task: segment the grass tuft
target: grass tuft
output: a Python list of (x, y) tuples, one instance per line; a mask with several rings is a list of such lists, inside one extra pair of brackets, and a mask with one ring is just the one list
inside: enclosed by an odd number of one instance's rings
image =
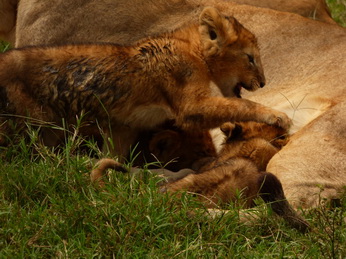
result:
[(1, 149), (0, 161), (0, 258), (19, 257), (112, 257), (123, 258), (133, 257), (140, 258), (189, 257), (193, 258), (218, 257), (260, 258), (279, 257), (284, 258), (308, 257), (319, 258), (323, 257), (342, 258), (346, 255), (346, 226), (345, 219), (346, 197), (342, 198), (338, 208), (334, 209), (321, 208), (302, 212), (314, 229), (311, 233), (302, 234), (291, 228), (280, 218), (276, 216), (260, 202), (256, 214), (259, 219), (252, 222), (239, 222), (240, 208), (234, 204), (228, 205), (229, 213), (213, 218), (207, 217), (202, 205), (192, 195), (170, 196), (160, 193), (157, 185), (160, 180), (147, 171), (138, 177), (113, 171), (107, 177), (104, 191), (89, 182), (90, 157), (77, 149), (81, 142), (75, 134), (68, 136), (66, 143), (58, 152), (38, 145), (36, 135), (31, 128), (30, 139)]
[(346, 27), (346, 0), (328, 0), (326, 1), (330, 9), (332, 16), (333, 19), (342, 26), (345, 27)]

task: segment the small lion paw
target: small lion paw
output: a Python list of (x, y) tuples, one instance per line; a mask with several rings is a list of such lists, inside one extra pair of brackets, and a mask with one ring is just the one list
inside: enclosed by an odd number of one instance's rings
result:
[(284, 113), (280, 112), (276, 112), (276, 113), (272, 115), (269, 121), (269, 122), (270, 125), (274, 125), (282, 128), (288, 131), (292, 124), (292, 120)]

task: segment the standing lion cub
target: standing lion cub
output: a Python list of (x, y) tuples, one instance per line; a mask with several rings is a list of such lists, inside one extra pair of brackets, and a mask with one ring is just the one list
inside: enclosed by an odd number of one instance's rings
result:
[[(74, 45), (20, 48), (12, 50), (0, 55), (0, 86), (1, 134), (7, 136), (11, 131), (14, 124), (20, 129), (26, 120), (41, 126), (47, 123), (61, 125), (72, 125), (76, 123), (76, 118), (83, 115), (84, 133), (94, 132), (97, 127), (102, 130), (110, 141), (106, 143), (113, 155), (126, 156), (139, 131), (153, 128), (169, 119), (173, 119), (178, 127), (189, 130), (197, 128), (207, 129), (216, 127), (227, 121), (245, 121), (252, 120), (288, 128), (291, 120), (284, 114), (248, 100), (239, 99), (241, 87), (253, 91), (264, 86), (265, 82), (255, 36), (246, 29), (234, 18), (222, 16), (215, 8), (206, 7), (202, 12), (197, 23), (187, 25), (174, 31), (157, 37), (144, 39), (132, 46), (121, 46), (113, 44)], [(52, 128), (42, 127), (41, 133), (44, 143), (55, 146), (60, 139), (61, 132), (54, 132)], [(15, 123), (9, 123), (9, 118)], [(0, 141), (4, 142), (5, 136)]]

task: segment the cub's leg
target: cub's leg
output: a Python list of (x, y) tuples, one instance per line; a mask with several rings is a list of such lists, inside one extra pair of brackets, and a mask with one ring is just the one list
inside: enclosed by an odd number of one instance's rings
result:
[(36, 126), (44, 124), (48, 122), (54, 122), (54, 112), (48, 107), (44, 107), (27, 92), (23, 83), (19, 81), (5, 81), (0, 82), (0, 135), (0, 145), (6, 144), (6, 139), (12, 137), (14, 133), (22, 131), (25, 127), (26, 123)]
[(249, 207), (253, 206), (253, 199), (259, 196), (272, 207), (273, 211), (284, 219), (288, 224), (302, 232), (309, 230), (309, 224), (295, 212), (286, 199), (280, 181), (273, 174), (265, 172), (264, 173), (258, 172), (256, 167), (249, 161), (237, 158), (205, 172), (198, 174), (191, 174), (175, 182), (168, 184), (160, 190), (170, 192), (187, 191), (197, 193), (207, 207), (212, 208), (216, 205), (226, 204), (236, 200), (236, 190), (241, 190), (246, 200), (246, 205)]
[(204, 202), (207, 207), (213, 207), (231, 202), (236, 200), (236, 195), (237, 191), (243, 191), (243, 193), (247, 206), (250, 207), (252, 203), (252, 199), (257, 195), (257, 190), (254, 190), (257, 169), (253, 163), (245, 159), (239, 158), (235, 158), (219, 164), (208, 170), (195, 174), (191, 174), (175, 182), (167, 184), (166, 186), (162, 188), (162, 191), (173, 192), (186, 191), (199, 194), (200, 199)]
[(234, 98), (212, 97), (196, 100), (183, 100), (184, 106), (179, 114), (178, 112), (177, 124), (182, 125), (183, 128), (192, 128), (197, 126), (203, 129), (209, 129), (217, 127), (228, 121), (236, 121), (240, 122), (245, 121), (253, 121), (265, 123), (271, 125), (275, 125), (287, 130), (291, 124), (291, 119), (286, 114), (246, 99)]

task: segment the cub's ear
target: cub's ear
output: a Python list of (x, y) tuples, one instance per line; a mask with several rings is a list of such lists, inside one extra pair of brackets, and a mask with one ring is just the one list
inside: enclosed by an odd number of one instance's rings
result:
[(221, 49), (234, 42), (238, 39), (238, 35), (236, 26), (239, 24), (233, 17), (227, 18), (221, 15), (218, 10), (212, 7), (206, 7), (202, 12), (199, 18), (199, 30), (201, 37), (201, 41), (203, 48), (205, 56), (212, 56), (218, 54)]

